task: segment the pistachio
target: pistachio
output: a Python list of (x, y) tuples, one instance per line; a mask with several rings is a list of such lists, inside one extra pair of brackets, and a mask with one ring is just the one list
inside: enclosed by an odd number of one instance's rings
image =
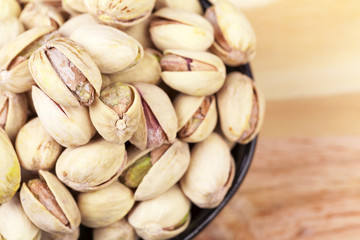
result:
[(67, 12), (73, 15), (76, 15), (80, 13), (86, 13), (87, 11), (87, 9), (85, 5), (83, 0), (61, 0), (61, 4), (63, 9)]
[(62, 25), (60, 26), (59, 30), (58, 30), (62, 37), (69, 37), (71, 33), (78, 29), (79, 28), (84, 25), (91, 24), (98, 24), (97, 20), (96, 19), (93, 15), (89, 14), (81, 14), (71, 18)]
[(130, 36), (136, 39), (142, 45), (144, 49), (149, 48), (153, 48), (154, 46), (151, 40), (149, 29), (150, 23), (152, 18), (150, 16), (143, 21), (132, 26), (126, 28), (121, 30)]
[(19, 3), (15, 0), (4, 0), (0, 1), (0, 19), (5, 19), (9, 17), (18, 17), (20, 13), (21, 9)]
[(119, 239), (124, 240), (137, 240), (138, 238), (132, 226), (128, 223), (126, 219), (123, 218), (123, 219), (112, 224), (108, 226), (100, 228), (95, 228), (93, 231), (93, 239), (96, 240), (115, 240)]
[(158, 9), (166, 7), (175, 8), (176, 8), (193, 12), (198, 14), (202, 14), (203, 11), (200, 2), (197, 0), (185, 0), (181, 1), (175, 0), (157, 0), (156, 3), (155, 8)]
[(50, 5), (59, 9), (60, 8), (62, 7), (61, 0), (19, 0), (19, 3), (24, 4), (25, 4), (33, 2), (39, 2), (45, 4)]
[(9, 42), (16, 38), (16, 36), (17, 36), (23, 32), (24, 32), (24, 28), (20, 20), (17, 18), (13, 16), (3, 19), (0, 19), (0, 32), (5, 33), (0, 35), (0, 49)]
[(51, 233), (43, 231), (41, 240), (78, 240), (80, 235), (80, 229), (78, 226), (73, 232), (69, 233)]
[(127, 169), (124, 172), (121, 176), (121, 179), (126, 185), (127, 186), (131, 188), (136, 188), (141, 182), (152, 166), (150, 154), (146, 154), (148, 155), (145, 155), (139, 159), (131, 166)]

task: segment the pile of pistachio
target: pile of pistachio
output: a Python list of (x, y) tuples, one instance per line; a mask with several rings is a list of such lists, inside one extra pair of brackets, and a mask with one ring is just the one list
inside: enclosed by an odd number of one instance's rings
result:
[(215, 1), (204, 13), (197, 0), (22, 0), (0, 0), (0, 223), (0, 239), (78, 239), (80, 223), (93, 229), (94, 239), (169, 239), (183, 232), (191, 221), (191, 203), (201, 208), (215, 208), (220, 204), (232, 183), (235, 172), (235, 163), (230, 151), (235, 143), (246, 144), (256, 136), (261, 126), (264, 112), (264, 99), (252, 80), (240, 72), (226, 73), (225, 65), (236, 66), (248, 63), (255, 54), (255, 35), (245, 16), (227, 1)]

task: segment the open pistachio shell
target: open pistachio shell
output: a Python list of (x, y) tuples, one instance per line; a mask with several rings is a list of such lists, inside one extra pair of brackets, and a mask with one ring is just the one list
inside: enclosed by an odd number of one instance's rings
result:
[(197, 0), (184, 0), (180, 1), (176, 0), (157, 0), (156, 3), (155, 8), (158, 9), (166, 7), (175, 8), (190, 11), (201, 15), (203, 12), (202, 7), (199, 1)]
[(35, 225), (44, 231), (58, 233), (72, 233), (80, 224), (81, 219), (79, 210), (74, 199), (68, 189), (50, 172), (40, 170), (39, 173), (40, 179), (33, 179), (26, 183), (24, 182), (20, 191), (20, 197), (21, 203), (26, 214)]
[(150, 34), (153, 42), (157, 48), (161, 50), (172, 49), (183, 49), (204, 51), (210, 47), (214, 40), (214, 32), (210, 23), (204, 18), (202, 16), (195, 13), (179, 9), (171, 8), (163, 8), (154, 13), (155, 18), (152, 21), (150, 27)]
[(61, 152), (62, 148), (49, 134), (42, 125), (39, 118), (34, 118), (21, 128), (17, 136), (15, 144), (16, 149), (20, 162), (21, 166), (26, 169), (34, 171), (42, 169), (43, 170), (48, 170), (52, 168)]
[(174, 107), (177, 115), (178, 121), (178, 137), (182, 140), (188, 142), (200, 142), (204, 140), (209, 136), (216, 126), (217, 120), (216, 100), (214, 96), (204, 97), (196, 97), (183, 94), (179, 94), (176, 98), (174, 102)]
[(84, 25), (91, 24), (98, 24), (98, 22), (94, 16), (90, 14), (81, 14), (71, 18), (62, 25), (60, 26), (59, 30), (58, 30), (61, 35), (65, 37), (69, 37), (71, 33), (78, 29), (80, 27)]
[(189, 169), (181, 180), (181, 187), (185, 195), (196, 205), (201, 208), (214, 208), (219, 205), (225, 196), (233, 181), (235, 170), (235, 164), (230, 152), (230, 150), (225, 141), (216, 133), (212, 133), (206, 140), (200, 143), (197, 143), (191, 152), (191, 159)]
[(80, 13), (86, 13), (87, 11), (87, 9), (85, 5), (83, 0), (62, 0), (61, 3), (62, 3), (62, 7), (64, 10), (72, 15), (76, 15)]
[[(251, 141), (259, 132), (261, 128), (264, 116), (265, 108), (265, 101), (262, 94), (251, 79), (245, 75), (238, 72), (233, 72), (227, 76), (227, 79), (224, 86), (217, 94), (219, 114), (222, 131), (227, 138), (232, 141), (236, 141), (242, 144), (245, 144)], [(233, 110), (237, 108), (237, 112)]]
[(0, 32), (3, 33), (0, 37), (0, 49), (6, 44), (12, 40), (16, 38), (16, 36), (17, 36), (23, 32), (24, 32), (24, 28), (21, 22), (17, 17), (11, 16), (10, 17), (2, 19), (0, 19)]
[(36, 240), (40, 240), (41, 236), (41, 230), (32, 223), (26, 215), (20, 203), (18, 193), (10, 201), (5, 203), (0, 206), (0, 236), (2, 235), (6, 239), (23, 239)]
[(106, 187), (92, 192), (80, 193), (78, 196), (78, 204), (80, 211), (82, 219), (82, 224), (88, 227), (94, 228), (103, 227), (107, 226), (118, 221), (124, 217), (131, 209), (134, 204), (134, 199), (132, 191), (128, 188), (119, 182), (115, 181), (110, 185)]
[(21, 9), (19, 3), (15, 0), (4, 0), (0, 1), (0, 19), (5, 19), (9, 17), (18, 17), (20, 13)]
[(43, 231), (42, 235), (41, 240), (78, 240), (80, 236), (80, 227), (77, 227), (73, 232), (69, 233), (53, 233), (45, 232)]
[(161, 78), (162, 78), (164, 82), (172, 88), (186, 94), (196, 96), (205, 96), (210, 95), (218, 91), (223, 85), (225, 80), (226, 74), (225, 66), (221, 59), (211, 53), (198, 51), (184, 50), (166, 50), (160, 63), (162, 68)]
[(141, 45), (138, 41), (121, 31), (112, 27), (98, 24), (88, 24), (80, 27), (70, 34), (70, 38), (82, 46), (90, 55), (93, 58), (101, 73), (108, 74), (130, 69), (137, 65), (143, 56), (143, 49)]
[(124, 169), (127, 159), (126, 151), (124, 144), (114, 144), (101, 139), (96, 139), (85, 145), (75, 148), (67, 148), (60, 156), (56, 164), (56, 174), (59, 179), (68, 186), (75, 190), (83, 192), (95, 190), (106, 187), (116, 180)]
[(0, 204), (1, 204), (10, 200), (19, 188), (20, 184), (21, 175), (20, 174), (20, 165), (15, 151), (10, 140), (4, 130), (0, 128), (0, 150), (1, 148), (0, 155)]
[(65, 107), (57, 104), (38, 88), (34, 86), (32, 90), (32, 97), (37, 114), (43, 126), (50, 135), (60, 144), (65, 147), (73, 147), (83, 145), (89, 142), (96, 132), (91, 122), (88, 109), (86, 107), (82, 106), (74, 108), (72, 107)]
[(227, 64), (231, 66), (234, 66), (247, 63), (255, 56), (256, 38), (255, 34), (250, 24), (245, 15), (232, 4), (227, 1), (219, 1), (213, 6), (207, 9), (205, 16), (213, 25), (215, 33), (215, 40), (211, 50), (213, 52), (217, 55)]
[(75, 107), (80, 106), (80, 104), (90, 106), (95, 97), (99, 95), (102, 83), (101, 73), (95, 63), (87, 52), (79, 45), (73, 41), (67, 38), (59, 38), (48, 42), (34, 53), (29, 60), (29, 66), (31, 74), (39, 87), (52, 99), (57, 103), (64, 106)]
[[(7, 43), (0, 51), (0, 85), (2, 85), (9, 90), (16, 93), (20, 93), (28, 91), (34, 83), (33, 79), (30, 73), (28, 64), (30, 55), (39, 47), (46, 41), (50, 38), (53, 37), (50, 33), (54, 31), (54, 27), (50, 26), (41, 26), (29, 30), (17, 36), (14, 40)], [(48, 36), (45, 35), (49, 34)]]
[(151, 17), (148, 17), (143, 21), (137, 24), (126, 28), (121, 30), (130, 36), (134, 38), (138, 41), (140, 42), (144, 49), (149, 48), (153, 48), (154, 46), (151, 40), (149, 29), (150, 24), (151, 20)]
[(130, 212), (128, 219), (129, 223), (135, 228), (137, 234), (144, 239), (151, 240), (164, 240), (176, 236), (185, 230), (189, 224), (190, 220), (190, 211), (191, 203), (182, 192), (180, 188), (176, 185), (161, 195), (153, 199), (141, 202)]
[(123, 219), (112, 224), (108, 226), (100, 228), (95, 228), (93, 231), (93, 240), (120, 240), (118, 239), (125, 240), (137, 240), (138, 238), (133, 228), (124, 217)]
[(130, 85), (121, 83), (115, 83), (109, 85), (101, 91), (100, 98), (96, 98), (94, 103), (90, 107), (90, 114), (91, 120), (100, 135), (105, 139), (110, 142), (121, 144), (129, 140), (137, 129), (140, 122), (142, 109), (141, 98), (136, 88)]
[(176, 114), (170, 99), (162, 89), (155, 85), (143, 83), (135, 83), (134, 85), (142, 97), (142, 102), (143, 106), (142, 119), (138, 128), (130, 140), (131, 143), (141, 149), (156, 147), (160, 146), (164, 143), (171, 143), (175, 140), (177, 128), (177, 119)]

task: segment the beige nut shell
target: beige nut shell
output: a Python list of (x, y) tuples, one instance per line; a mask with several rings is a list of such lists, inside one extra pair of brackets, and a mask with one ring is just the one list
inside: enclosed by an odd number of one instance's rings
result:
[(82, 14), (75, 16), (71, 18), (62, 25), (60, 27), (58, 30), (61, 36), (68, 37), (72, 34), (71, 33), (75, 31), (80, 27), (84, 25), (91, 24), (98, 24), (98, 22), (94, 16), (90, 14), (86, 13), (88, 14)]
[(199, 1), (197, 0), (185, 0), (181, 1), (177, 0), (157, 0), (156, 3), (155, 7), (156, 9), (160, 9), (165, 7), (176, 8), (189, 11), (202, 15), (203, 12), (202, 7)]
[(16, 0), (3, 0), (1, 1), (0, 2), (0, 19), (11, 17), (18, 17), (21, 11), (21, 8), (19, 4)]
[(124, 240), (137, 240), (138, 238), (133, 228), (124, 217), (123, 219), (108, 226), (100, 228), (97, 228), (93, 230), (93, 240), (115, 240), (119, 239)]
[(24, 32), (24, 27), (19, 19), (13, 16), (12, 16), (5, 19), (0, 19), (0, 32), (5, 33), (7, 34), (1, 34), (0, 39), (0, 49), (9, 42), (16, 38), (18, 35)]
[(42, 233), (41, 240), (78, 240), (80, 236), (80, 226), (73, 231), (73, 232), (65, 234), (66, 233), (51, 233), (43, 231)]

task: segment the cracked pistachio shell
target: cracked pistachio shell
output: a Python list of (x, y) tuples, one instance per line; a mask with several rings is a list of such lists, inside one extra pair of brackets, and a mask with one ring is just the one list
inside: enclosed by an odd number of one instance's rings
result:
[[(76, 107), (80, 106), (79, 100), (76, 98), (74, 93), (67, 87), (54, 68), (46, 54), (48, 50), (54, 48), (61, 52), (66, 58), (70, 60), (73, 66), (79, 70), (94, 89), (96, 97), (98, 96), (101, 88), (102, 82), (100, 71), (88, 53), (79, 45), (73, 41), (67, 38), (59, 38), (48, 42), (43, 46), (33, 53), (29, 60), (29, 65), (30, 71), (36, 83), (47, 95), (57, 103), (64, 106), (72, 107)], [(79, 77), (75, 73), (71, 72), (70, 73), (66, 72), (67, 81), (76, 83)], [(62, 72), (62, 69), (58, 70)]]
[(151, 38), (156, 47), (161, 50), (172, 49), (183, 49), (204, 51), (210, 47), (214, 40), (214, 31), (210, 23), (200, 15), (195, 13), (179, 9), (171, 8), (163, 8), (153, 14), (156, 18), (152, 20), (150, 27), (150, 32)]
[(85, 5), (83, 0), (61, 0), (62, 6), (62, 7), (64, 10), (72, 15), (76, 15), (80, 13), (86, 13), (87, 11), (87, 9)]
[[(18, 17), (20, 13), (21, 9), (19, 3), (15, 0), (1, 0), (0, 3), (0, 19), (5, 19), (9, 17)], [(3, 32), (2, 34), (4, 34)]]
[[(46, 35), (54, 31), (54, 27), (50, 26), (41, 26), (29, 30), (24, 32), (16, 37), (13, 41), (8, 42), (0, 51), (0, 85), (2, 85), (9, 90), (16, 93), (20, 93), (28, 91), (34, 83), (33, 79), (29, 70), (29, 66), (28, 65), (30, 54), (43, 44), (47, 39)], [(13, 61), (18, 58), (18, 61)], [(47, 38), (53, 37), (52, 35)]]
[(131, 69), (109, 75), (111, 82), (118, 82), (129, 83), (131, 84), (135, 82), (142, 82), (152, 84), (156, 84), (160, 81), (161, 68), (159, 62), (159, 57), (162, 54), (155, 52), (157, 51), (150, 49), (144, 50), (144, 55), (138, 65)]
[[(14, 141), (19, 131), (27, 121), (28, 107), (28, 103), (26, 94), (16, 94), (9, 91), (0, 90), (0, 127), (3, 127), (5, 131), (11, 140)], [(3, 115), (6, 118), (2, 119)], [(2, 125), (4, 119), (5, 123)]]
[(238, 72), (234, 72), (228, 75), (224, 86), (217, 94), (218, 107), (221, 127), (222, 131), (227, 138), (232, 141), (236, 141), (242, 144), (245, 144), (251, 141), (259, 132), (261, 128), (264, 116), (265, 108), (265, 100), (262, 94), (251, 79), (245, 75)]
[(9, 42), (14, 39), (20, 34), (24, 32), (24, 28), (21, 22), (17, 17), (11, 16), (5, 19), (0, 19), (0, 32), (3, 33), (0, 37), (0, 49)]
[(0, 128), (0, 150), (1, 148), (0, 155), (0, 205), (10, 200), (19, 188), (21, 176), (20, 171), (20, 165), (15, 151), (10, 140), (4, 130)]
[(52, 100), (42, 91), (38, 88), (34, 86), (32, 90), (32, 97), (37, 114), (43, 126), (50, 135), (53, 138), (60, 144), (65, 147), (73, 147), (83, 145), (89, 142), (96, 132), (91, 122), (88, 109), (86, 107), (82, 106), (74, 108), (72, 107), (65, 107), (57, 104)]
[(226, 75), (226, 71), (225, 66), (221, 59), (214, 55), (210, 53), (206, 52), (186, 50), (166, 50), (164, 53), (164, 58), (168, 55), (174, 55), (179, 56), (184, 58), (198, 61), (212, 67), (217, 70), (199, 70), (193, 69), (190, 71), (170, 71), (162, 70), (161, 77), (166, 84), (172, 88), (186, 94), (196, 96), (205, 96), (213, 94), (219, 90), (223, 85), (225, 81)]
[(202, 7), (199, 1), (197, 0), (185, 0), (181, 1), (175, 0), (157, 0), (156, 3), (155, 8), (158, 9), (166, 7), (175, 8), (189, 11), (202, 15), (203, 12)]
[(45, 232), (43, 231), (42, 235), (41, 240), (78, 240), (80, 236), (80, 227), (78, 227), (71, 233), (66, 233), (68, 234), (60, 233), (51, 233)]
[(133, 206), (135, 201), (131, 190), (119, 182), (115, 181), (110, 185), (106, 187), (92, 192), (80, 193), (78, 196), (78, 201), (77, 201), (80, 211), (83, 225), (93, 228), (104, 227), (116, 222), (123, 218), (131, 209)]
[(134, 38), (138, 41), (140, 42), (144, 49), (149, 48), (153, 48), (154, 46), (151, 40), (149, 29), (150, 24), (151, 20), (151, 17), (148, 17), (143, 21), (137, 24), (126, 28), (121, 30), (130, 36)]
[(34, 118), (23, 126), (19, 132), (16, 139), (15, 145), (18, 156), (22, 167), (28, 170), (35, 171), (42, 169), (43, 170), (48, 170), (52, 168), (61, 152), (62, 148), (61, 145), (56, 142), (45, 129), (42, 124), (39, 118)]
[(58, 30), (61, 35), (65, 37), (69, 37), (71, 34), (73, 32), (83, 25), (92, 24), (98, 24), (98, 22), (94, 16), (90, 14), (81, 14), (71, 18), (62, 25), (60, 26), (59, 30)]
[[(94, 103), (90, 107), (90, 114), (91, 120), (97, 130), (102, 137), (107, 141), (115, 143), (122, 144), (129, 140), (137, 129), (139, 124), (141, 120), (142, 106), (141, 102), (141, 98), (136, 88), (130, 85), (121, 83), (114, 83), (103, 89), (101, 93), (100, 98), (95, 98)], [(114, 110), (101, 100), (101, 98), (105, 92), (109, 92), (107, 98), (111, 98), (115, 93), (110, 89), (118, 89), (118, 91), (123, 91), (124, 88), (131, 91), (133, 95), (133, 99), (131, 104), (129, 108), (123, 113), (121, 117)], [(115, 99), (111, 99), (108, 101), (116, 101)], [(131, 95), (126, 97), (131, 98)]]
[(143, 21), (150, 16), (155, 4), (155, 0), (129, 0), (125, 1), (119, 0), (114, 1), (112, 0), (83, 0), (89, 12), (93, 14), (101, 21), (106, 24), (111, 25), (117, 27), (125, 27), (132, 26), (139, 23)]
[(40, 240), (41, 236), (41, 230), (34, 225), (29, 219), (26, 215), (19, 200), (19, 196), (15, 195), (10, 201), (5, 203), (0, 206), (0, 236), (2, 235), (6, 239), (14, 239), (19, 240), (23, 239), (36, 240)]
[[(183, 94), (179, 94), (174, 101), (174, 107), (177, 115), (178, 121), (178, 132), (192, 119), (194, 115), (199, 109), (204, 101), (206, 97), (196, 97)], [(215, 96), (210, 96), (210, 105), (204, 117), (201, 122), (191, 135), (185, 137), (181, 137), (181, 140), (192, 143), (196, 142), (200, 142), (206, 139), (211, 133), (215, 128), (217, 122), (217, 118), (216, 101)]]
[(67, 188), (51, 173), (47, 171), (39, 170), (39, 176), (41, 181), (46, 185), (48, 190), (50, 191), (54, 198), (53, 200), (49, 195), (43, 194), (45, 198), (51, 198), (46, 201), (52, 200), (56, 202), (62, 213), (69, 223), (65, 226), (53, 213), (48, 210), (39, 199), (38, 193), (33, 193), (27, 183), (23, 182), (20, 192), (20, 197), (21, 203), (26, 214), (33, 223), (39, 228), (47, 232), (62, 233), (72, 233), (80, 224), (81, 219), (79, 210), (73, 197)]
[(128, 222), (124, 217), (123, 219), (112, 224), (108, 226), (100, 228), (95, 228), (93, 231), (93, 240), (120, 240), (118, 239), (125, 240), (138, 240), (138, 236), (136, 234), (134, 229)]
[[(175, 139), (174, 143), (170, 146), (154, 164), (143, 178), (139, 185), (135, 191), (134, 196), (136, 201), (142, 201), (146, 200), (151, 199), (160, 195), (175, 185), (181, 178), (184, 174), (188, 168), (190, 161), (190, 152), (188, 144), (179, 140)], [(137, 160), (149, 153), (154, 149), (141, 150), (133, 148), (129, 151), (128, 158), (128, 167)]]
[(181, 187), (185, 195), (196, 205), (201, 208), (214, 208), (220, 204), (231, 185), (234, 177), (235, 169), (235, 164), (230, 152), (230, 150), (225, 141), (216, 133), (212, 133), (206, 140), (195, 145), (191, 152), (191, 159), (189, 169), (181, 180)]
[(256, 48), (256, 37), (251, 25), (244, 14), (229, 2), (225, 1), (219, 1), (213, 6), (207, 9), (205, 16), (213, 25), (215, 32), (215, 40), (210, 50), (217, 55), (227, 64), (231, 66), (235, 66), (249, 62), (255, 56)]
[(168, 239), (179, 234), (185, 230), (189, 224), (190, 220), (190, 211), (191, 203), (182, 192), (180, 188), (176, 185), (161, 195), (153, 199), (141, 202), (130, 212), (128, 219), (129, 223), (135, 228), (137, 234), (144, 239), (151, 240), (159, 240)]
[(116, 144), (108, 142), (102, 139), (96, 139), (85, 145), (75, 148), (67, 148), (60, 156), (56, 164), (56, 174), (59, 179), (68, 186), (77, 191), (83, 192), (95, 190), (103, 188), (109, 185), (113, 182), (117, 180), (124, 168), (127, 160), (127, 156), (124, 144)]
[(137, 40), (121, 31), (112, 27), (99, 24), (89, 24), (80, 27), (70, 34), (70, 39), (71, 39), (81, 45), (89, 54), (93, 58), (101, 73), (108, 74), (126, 70), (134, 67), (139, 63), (143, 56), (143, 49), (141, 45)]
[[(176, 114), (170, 99), (166, 93), (162, 89), (157, 86), (152, 84), (142, 83), (134, 83), (134, 85), (142, 97), (142, 101), (147, 103), (150, 110), (155, 118), (157, 123), (165, 134), (165, 141), (157, 141), (157, 135), (153, 136), (149, 135), (149, 130), (147, 127), (147, 121), (150, 121), (146, 117), (144, 111), (142, 111), (141, 120), (138, 128), (130, 140), (130, 142), (140, 149), (144, 149), (148, 147), (155, 147), (160, 146), (164, 143), (173, 143), (176, 137), (177, 125), (177, 119)], [(149, 140), (155, 140), (158, 144), (153, 145), (150, 143), (149, 145)], [(144, 109), (144, 104), (143, 102), (143, 109)]]

